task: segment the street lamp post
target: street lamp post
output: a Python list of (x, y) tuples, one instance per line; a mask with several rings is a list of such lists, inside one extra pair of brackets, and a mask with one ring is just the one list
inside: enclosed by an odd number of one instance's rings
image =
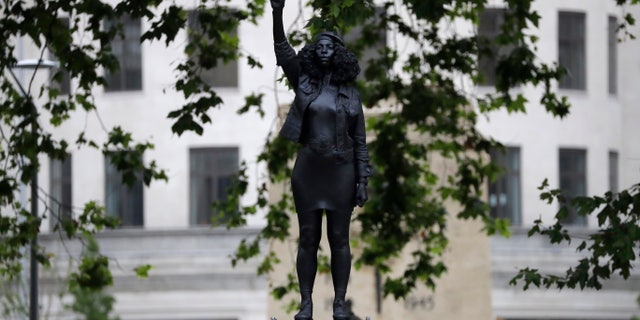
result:
[[(37, 256), (38, 236), (37, 232), (32, 238), (30, 244), (30, 287), (29, 310), (29, 320), (38, 320), (38, 294), (39, 296), (38, 281), (39, 277)], [(37, 161), (38, 153), (36, 152), (30, 160), (32, 166), (31, 197), (31, 214), (34, 219), (38, 219), (38, 170)], [(22, 69), (31, 69), (35, 72), (40, 69), (50, 69), (58, 67), (58, 63), (50, 60), (30, 59), (18, 61), (13, 68)], [(31, 125), (32, 136), (37, 138), (38, 116), (38, 111), (31, 97), (24, 88), (21, 82), (10, 69), (9, 70), (20, 90), (22, 95), (26, 97), (31, 108), (31, 114), (32, 118)]]

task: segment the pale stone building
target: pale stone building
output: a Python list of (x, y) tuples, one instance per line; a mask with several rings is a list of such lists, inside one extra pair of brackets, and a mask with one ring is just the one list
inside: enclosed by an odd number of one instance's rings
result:
[[(570, 115), (563, 119), (551, 117), (538, 102), (541, 91), (530, 87), (515, 89), (524, 94), (528, 101), (526, 114), (509, 114), (495, 111), (478, 124), (481, 131), (496, 138), (507, 146), (507, 152), (496, 159), (506, 166), (507, 174), (490, 187), (489, 200), (494, 215), (510, 219), (513, 225), (511, 239), (495, 237), (490, 240), (493, 282), (492, 303), (495, 315), (503, 320), (522, 319), (628, 319), (639, 313), (637, 303), (639, 278), (636, 271), (626, 282), (617, 276), (605, 284), (603, 290), (531, 290), (523, 292), (521, 287), (508, 286), (508, 282), (519, 268), (528, 267), (540, 269), (543, 274), (553, 273), (562, 275), (570, 265), (576, 265), (579, 257), (574, 248), (590, 232), (597, 229), (596, 217), (591, 215), (588, 219), (572, 216), (568, 225), (578, 235), (572, 247), (565, 245), (550, 245), (544, 238), (527, 238), (527, 232), (535, 219), (541, 218), (548, 226), (558, 208), (557, 204), (549, 205), (539, 198), (540, 192), (537, 188), (546, 177), (551, 188), (563, 188), (571, 195), (602, 195), (608, 190), (623, 190), (640, 181), (640, 145), (637, 141), (640, 131), (637, 121), (640, 114), (637, 85), (640, 65), (640, 43), (628, 39), (618, 42), (624, 35), (615, 33), (618, 24), (622, 22), (624, 14), (638, 15), (638, 8), (618, 7), (611, 1), (535, 1), (532, 6), (541, 16), (539, 29), (531, 31), (539, 37), (537, 57), (548, 64), (557, 61), (568, 69), (568, 76), (558, 84), (558, 94), (567, 96), (572, 105)], [(504, 7), (501, 1), (491, 1), (491, 6), (481, 19), (479, 31), (489, 34), (500, 24), (497, 15)], [(485, 92), (491, 88), (480, 86), (477, 92)], [(631, 32), (637, 34), (639, 28), (633, 28)]]
[[(169, 182), (124, 189), (99, 151), (74, 149), (69, 161), (60, 163), (41, 159), (40, 186), (77, 208), (94, 199), (122, 218), (126, 227), (98, 235), (103, 252), (113, 258), (112, 269), (116, 278), (112, 292), (117, 300), (116, 311), (123, 320), (161, 319), (166, 320), (258, 320), (274, 316), (285, 319), (280, 302), (272, 301), (268, 293), (270, 281), (276, 281), (284, 273), (274, 273), (269, 279), (255, 276), (255, 261), (232, 269), (228, 257), (241, 239), (253, 236), (264, 223), (261, 213), (250, 218), (248, 228), (234, 231), (201, 223), (209, 219), (203, 205), (217, 198), (242, 159), (247, 161), (253, 187), (263, 180), (265, 170), (254, 162), (269, 132), (277, 128), (276, 117), (278, 106), (292, 101), (292, 95), (283, 86), (274, 84), (278, 76), (271, 47), (269, 14), (256, 25), (242, 24), (237, 31), (242, 49), (252, 53), (265, 65), (263, 70), (251, 69), (244, 63), (228, 65), (215, 85), (226, 106), (211, 113), (213, 121), (201, 136), (189, 133), (179, 137), (171, 133), (167, 113), (185, 101), (169, 87), (175, 79), (172, 66), (184, 56), (184, 44), (189, 40), (185, 32), (167, 49), (161, 41), (136, 47), (124, 40), (121, 59), (131, 62), (130, 81), (122, 81), (107, 90), (98, 87), (94, 93), (99, 113), (79, 114), (54, 132), (71, 141), (85, 127), (87, 136), (101, 142), (107, 129), (118, 125), (133, 131), (135, 139), (152, 141), (156, 147), (144, 156), (167, 170)], [(609, 33), (611, 21), (620, 21), (623, 12), (611, 0), (572, 1), (558, 2), (542, 0), (533, 3), (543, 18), (538, 31), (540, 60), (570, 63), (571, 80), (561, 83), (560, 93), (568, 95), (574, 105), (571, 116), (564, 120), (554, 119), (533, 102), (524, 116), (496, 112), (478, 125), (482, 132), (497, 138), (509, 147), (504, 162), (510, 175), (490, 187), (489, 200), (496, 215), (510, 218), (513, 225), (511, 239), (483, 237), (480, 223), (453, 221), (450, 225), (450, 247), (444, 256), (449, 268), (434, 293), (422, 288), (402, 302), (380, 298), (374, 270), (354, 271), (348, 295), (353, 300), (355, 313), (364, 319), (410, 319), (597, 320), (628, 319), (637, 312), (638, 275), (625, 282), (615, 280), (601, 292), (527, 290), (507, 285), (518, 267), (538, 267), (546, 272), (557, 271), (575, 258), (572, 248), (552, 247), (540, 239), (526, 239), (526, 228), (539, 216), (549, 220), (555, 208), (539, 201), (537, 187), (545, 177), (553, 187), (570, 187), (589, 195), (629, 186), (640, 178), (640, 145), (636, 141), (640, 130), (636, 123), (640, 116), (640, 93), (635, 90), (640, 68), (639, 42), (612, 43)], [(57, 297), (58, 278), (66, 273), (67, 253), (78, 254), (78, 243), (61, 244), (53, 233), (42, 237), (42, 242), (58, 256), (52, 270), (42, 270), (42, 314), (53, 320), (73, 318), (63, 308), (69, 297)], [(245, 95), (258, 91), (264, 94), (266, 116), (235, 114)], [(330, 279), (322, 274), (318, 280), (316, 318), (330, 316)], [(293, 238), (284, 244), (276, 244), (282, 260), (281, 271), (291, 271), (296, 242)], [(133, 268), (144, 263), (153, 265), (148, 279), (136, 279)], [(286, 26), (295, 23), (298, 2), (289, 1), (285, 17)], [(34, 47), (19, 39), (20, 59), (35, 58)], [(148, 27), (148, 21), (131, 21), (126, 28), (134, 35)], [(500, 11), (502, 1), (492, 1), (484, 21)], [(588, 232), (596, 221), (575, 221), (575, 228)], [(526, 87), (519, 89), (532, 98), (539, 91)], [(478, 31), (491, 32), (496, 25), (486, 24)], [(232, 0), (229, 5), (241, 7), (244, 1)], [(198, 1), (176, 0), (195, 7)], [(50, 221), (44, 220), (43, 229), (48, 230)], [(486, 92), (490, 87), (479, 87), (477, 92)]]

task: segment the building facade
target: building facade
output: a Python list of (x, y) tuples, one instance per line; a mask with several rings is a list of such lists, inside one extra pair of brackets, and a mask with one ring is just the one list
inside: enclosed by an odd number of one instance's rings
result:
[[(191, 38), (187, 32), (181, 31), (169, 47), (162, 41), (140, 43), (140, 37), (149, 27), (151, 22), (138, 19), (126, 19), (122, 21), (125, 38), (113, 41), (112, 46), (120, 62), (120, 71), (106, 75), (108, 85), (94, 89), (96, 112), (77, 111), (62, 127), (52, 127), (44, 117), (40, 123), (60, 138), (73, 143), (80, 133), (100, 145), (107, 139), (107, 132), (116, 127), (131, 131), (134, 141), (149, 141), (155, 146), (141, 159), (146, 163), (153, 161), (166, 172), (169, 182), (154, 182), (148, 187), (139, 182), (126, 186), (106, 155), (96, 149), (71, 147), (69, 157), (64, 161), (52, 161), (42, 157), (38, 185), (55, 199), (40, 207), (43, 233), (40, 243), (56, 256), (51, 269), (41, 269), (41, 319), (75, 319), (67, 307), (71, 301), (65, 290), (64, 278), (70, 274), (69, 259), (78, 258), (82, 245), (76, 241), (62, 241), (53, 228), (52, 216), (64, 217), (81, 211), (86, 202), (95, 201), (122, 221), (122, 228), (100, 232), (98, 238), (102, 252), (109, 257), (115, 283), (109, 291), (116, 299), (115, 313), (122, 319), (213, 320), (255, 320), (267, 318), (268, 285), (265, 278), (256, 276), (257, 261), (231, 266), (230, 256), (242, 239), (251, 239), (264, 223), (262, 213), (249, 218), (247, 227), (229, 232), (210, 206), (213, 201), (224, 200), (226, 188), (244, 159), (251, 177), (248, 198), (253, 198), (257, 184), (262, 182), (264, 169), (256, 164), (257, 156), (271, 131), (277, 110), (273, 88), (276, 77), (271, 37), (264, 37), (262, 30), (270, 21), (264, 18), (259, 25), (241, 24), (237, 30), (241, 48), (252, 53), (265, 66), (265, 70), (251, 69), (244, 58), (204, 72), (203, 76), (224, 101), (224, 106), (208, 113), (212, 120), (201, 135), (189, 132), (179, 136), (171, 132), (172, 121), (167, 114), (185, 104), (185, 98), (173, 88), (178, 75), (174, 69), (182, 61), (188, 58), (184, 50)], [(256, 91), (263, 92), (268, 103), (263, 118), (256, 112), (238, 116), (237, 112), (244, 104), (244, 97)], [(16, 39), (18, 60), (37, 58), (40, 51), (25, 39)], [(190, 29), (194, 29), (193, 18), (200, 1), (180, 0), (179, 4), (193, 9), (188, 16)], [(136, 277), (135, 267), (147, 264), (153, 265), (146, 280)], [(74, 90), (75, 82), (65, 78), (60, 88), (62, 94)], [(48, 76), (40, 71), (36, 84), (48, 82)], [(241, 8), (244, 1), (232, 1), (229, 6)], [(23, 70), (21, 76), (26, 84), (30, 74)], [(59, 17), (69, 23), (75, 17)], [(167, 2), (156, 9), (161, 13)], [(105, 28), (113, 23), (105, 20)], [(83, 41), (80, 33), (76, 41)]]
[[(539, 29), (531, 31), (539, 37), (537, 54), (541, 62), (552, 63), (556, 61), (567, 69), (567, 74), (557, 85), (557, 93), (567, 96), (572, 106), (569, 115), (563, 119), (553, 117), (539, 104), (540, 90), (529, 87), (518, 88), (529, 100), (526, 114), (491, 113), (479, 125), (480, 130), (502, 142), (507, 148), (503, 151), (497, 151), (491, 156), (505, 167), (505, 173), (490, 186), (489, 203), (494, 216), (510, 219), (512, 226), (512, 238), (491, 238), (491, 252), (493, 283), (492, 302), (495, 315), (501, 319), (626, 319), (638, 313), (638, 273), (634, 274), (626, 281), (616, 277), (605, 283), (602, 290), (524, 290), (507, 284), (520, 267), (538, 268), (542, 274), (563, 274), (568, 267), (576, 265), (580, 257), (574, 247), (582, 241), (575, 241), (570, 245), (552, 245), (541, 237), (527, 238), (527, 232), (537, 218), (547, 226), (553, 223), (558, 204), (548, 204), (540, 199), (538, 187), (547, 178), (551, 189), (561, 188), (570, 196), (604, 195), (606, 191), (621, 191), (640, 181), (640, 152), (637, 141), (640, 131), (636, 124), (640, 110), (635, 85), (640, 65), (638, 42), (625, 38), (623, 33), (615, 32), (627, 13), (638, 15), (638, 9), (617, 7), (612, 1), (535, 1), (532, 6), (541, 16)], [(565, 222), (579, 240), (586, 239), (588, 233), (598, 228), (595, 215), (585, 219), (569, 209), (570, 214)], [(479, 32), (490, 35), (500, 23), (495, 17), (505, 8), (496, 1), (481, 18)], [(491, 88), (480, 86), (477, 92), (487, 92)]]
[[(43, 161), (39, 184), (53, 196), (64, 201), (49, 204), (62, 217), (95, 200), (123, 220), (123, 228), (98, 235), (103, 252), (114, 259), (116, 310), (122, 319), (211, 320), (242, 320), (265, 319), (272, 315), (285, 316), (278, 301), (268, 298), (269, 279), (254, 276), (255, 262), (231, 269), (228, 257), (241, 239), (253, 236), (264, 223), (261, 213), (250, 218), (246, 229), (231, 231), (210, 224), (213, 213), (207, 204), (225, 197), (223, 190), (244, 159), (247, 163), (252, 190), (264, 177), (264, 169), (254, 162), (270, 131), (276, 130), (278, 107), (293, 100), (290, 92), (276, 81), (279, 76), (272, 51), (270, 14), (256, 25), (241, 24), (237, 31), (242, 50), (252, 53), (265, 67), (253, 70), (243, 61), (230, 63), (206, 75), (224, 101), (224, 106), (211, 112), (212, 122), (200, 136), (193, 133), (173, 134), (167, 114), (184, 103), (184, 97), (172, 91), (173, 67), (185, 57), (184, 48), (190, 37), (183, 31), (168, 49), (163, 42), (138, 44), (137, 39), (148, 27), (149, 21), (124, 21), (127, 37), (115, 44), (123, 67), (120, 73), (108, 75), (109, 87), (95, 89), (97, 112), (78, 113), (62, 127), (50, 129), (58, 136), (74, 142), (79, 131), (99, 143), (105, 140), (107, 130), (119, 126), (132, 131), (134, 139), (151, 141), (156, 147), (143, 156), (145, 161), (155, 160), (160, 168), (165, 168), (170, 181), (125, 187), (103, 153), (90, 149), (74, 150), (66, 161)], [(611, 28), (623, 18), (621, 9), (608, 0), (554, 2), (542, 0), (533, 3), (544, 21), (535, 32), (539, 34), (538, 55), (543, 62), (559, 61), (570, 73), (558, 86), (559, 93), (568, 96), (572, 103), (571, 115), (564, 119), (554, 118), (535, 102), (540, 90), (527, 87), (519, 88), (530, 100), (526, 114), (492, 113), (479, 124), (480, 130), (507, 145), (506, 152), (496, 152), (491, 156), (506, 167), (505, 175), (489, 186), (489, 201), (494, 215), (512, 220), (512, 238), (487, 238), (476, 232), (481, 226), (456, 222), (451, 229), (452, 249), (444, 256), (451, 268), (435, 293), (421, 291), (403, 303), (377, 299), (374, 271), (365, 269), (354, 274), (350, 290), (358, 315), (381, 319), (438, 319), (567, 320), (590, 319), (598, 320), (627, 319), (638, 311), (635, 301), (638, 286), (637, 274), (627, 281), (612, 280), (603, 291), (524, 290), (507, 284), (518, 268), (529, 266), (548, 272), (560, 272), (578, 257), (573, 247), (553, 247), (542, 239), (527, 239), (526, 230), (539, 216), (549, 224), (557, 207), (540, 202), (538, 187), (546, 177), (551, 187), (561, 187), (577, 195), (594, 195), (631, 186), (640, 179), (640, 145), (634, 139), (639, 136), (640, 95), (635, 88), (640, 66), (640, 44), (633, 41), (618, 43)], [(43, 305), (52, 319), (72, 318), (63, 306), (70, 298), (55, 295), (68, 256), (78, 255), (79, 243), (59, 244), (54, 233), (43, 236), (44, 244), (58, 256), (59, 269), (43, 271)], [(257, 91), (264, 94), (266, 115), (237, 115), (246, 95)], [(497, 31), (502, 2), (493, 1), (481, 20), (477, 32), (489, 35)], [(571, 227), (585, 234), (597, 226), (593, 217), (583, 220), (574, 216)], [(154, 266), (148, 279), (136, 279), (133, 267), (148, 263)], [(297, 23), (297, 3), (287, 3), (285, 26)], [(22, 59), (33, 58), (37, 50), (22, 42)], [(491, 91), (489, 76), (486, 85), (475, 88), (479, 93)], [(177, 0), (196, 9), (198, 1)], [(231, 0), (229, 5), (243, 7), (243, 1)], [(279, 248), (286, 257), (291, 243)], [(326, 316), (330, 312), (324, 305), (317, 310)], [(74, 90), (72, 81), (60, 90)], [(43, 228), (48, 229), (52, 222), (44, 219)]]

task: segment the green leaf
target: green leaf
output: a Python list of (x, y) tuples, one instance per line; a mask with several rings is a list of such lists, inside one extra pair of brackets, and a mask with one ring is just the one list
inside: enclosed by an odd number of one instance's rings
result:
[(153, 268), (151, 265), (147, 264), (143, 265), (141, 265), (134, 268), (134, 270), (136, 274), (139, 278), (148, 278), (149, 276), (149, 271)]

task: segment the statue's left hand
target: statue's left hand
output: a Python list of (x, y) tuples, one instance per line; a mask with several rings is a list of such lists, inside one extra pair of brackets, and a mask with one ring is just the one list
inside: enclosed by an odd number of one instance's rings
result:
[(356, 196), (356, 203), (359, 207), (363, 207), (363, 206), (368, 199), (367, 190), (367, 185), (364, 183), (359, 183), (357, 187)]

